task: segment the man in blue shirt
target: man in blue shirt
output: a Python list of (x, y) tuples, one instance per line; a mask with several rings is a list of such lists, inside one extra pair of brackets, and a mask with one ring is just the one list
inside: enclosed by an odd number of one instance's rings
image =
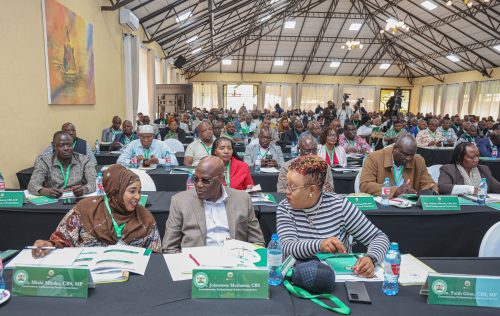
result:
[(139, 133), (139, 139), (132, 141), (127, 145), (117, 161), (118, 164), (127, 165), (131, 163), (131, 159), (135, 158), (140, 165), (147, 167), (156, 167), (157, 164), (164, 165), (167, 151), (169, 154), (172, 167), (173, 166), (178, 166), (178, 161), (167, 144), (154, 138), (154, 128), (150, 125), (142, 125), (138, 127)]
[[(485, 157), (500, 158), (500, 130), (495, 130), (489, 134), (489, 137), (480, 138), (477, 142), (477, 146), (479, 150), (480, 154), (481, 157)], [(492, 150), (495, 145), (497, 148), (497, 152), (496, 157), (492, 157)]]

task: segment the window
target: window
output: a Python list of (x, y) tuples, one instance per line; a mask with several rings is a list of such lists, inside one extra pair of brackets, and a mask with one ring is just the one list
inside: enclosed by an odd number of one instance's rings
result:
[(264, 97), (264, 109), (274, 110), (275, 104), (280, 104), (281, 108), (287, 110), (292, 108), (292, 91), (291, 86), (287, 84), (275, 83), (263, 83)]
[[(380, 92), (379, 111), (385, 112), (387, 108), (386, 104), (389, 100), (392, 95), (393, 97), (395, 93), (395, 89), (381, 89)], [(409, 109), (410, 91), (409, 89), (401, 89), (402, 91), (402, 99), (401, 110), (399, 110), (403, 113), (407, 113)]]
[(322, 107), (326, 107), (328, 101), (335, 101), (334, 90), (337, 87), (333, 85), (309, 84), (303, 84), (301, 93), (300, 108), (303, 110), (310, 110), (314, 111), (318, 104)]
[(225, 84), (224, 87), (224, 98), (225, 108), (234, 110), (239, 111), (241, 107), (245, 106), (247, 111), (251, 111), (257, 104), (257, 86), (250, 84)]
[(208, 110), (212, 108), (219, 108), (218, 100), (218, 96), (217, 83), (213, 82), (193, 82), (193, 106), (201, 109), (205, 108)]

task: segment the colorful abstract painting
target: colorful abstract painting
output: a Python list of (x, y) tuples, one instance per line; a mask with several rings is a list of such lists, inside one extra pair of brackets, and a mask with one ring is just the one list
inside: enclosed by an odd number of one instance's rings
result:
[(84, 21), (84, 19), (55, 0), (43, 0), (42, 3), (45, 39), (46, 60), (47, 68), (48, 98), (49, 104), (95, 104), (94, 60), (93, 47), (93, 25)]

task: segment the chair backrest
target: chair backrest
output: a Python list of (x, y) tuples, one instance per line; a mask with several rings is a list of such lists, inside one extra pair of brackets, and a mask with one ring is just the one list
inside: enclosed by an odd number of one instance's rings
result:
[(482, 240), (479, 251), (479, 257), (500, 257), (500, 222), (497, 222), (487, 231)]
[(429, 167), (427, 167), (428, 172), (433, 179), (436, 184), (438, 183), (439, 173), (440, 175), (440, 169), (442, 165), (440, 164), (436, 164), (438, 165), (433, 165)]
[(156, 186), (153, 180), (150, 175), (145, 172), (144, 170), (134, 169), (129, 169), (133, 172), (139, 176), (141, 183), (141, 189), (144, 191), (157, 191)]
[(176, 139), (167, 139), (163, 141), (165, 142), (163, 143), (167, 144), (172, 152), (172, 153), (183, 152), (185, 151), (183, 144), (178, 140)]
[(360, 179), (361, 169), (356, 176), (354, 183), (354, 191), (355, 193), (359, 193), (360, 191)]

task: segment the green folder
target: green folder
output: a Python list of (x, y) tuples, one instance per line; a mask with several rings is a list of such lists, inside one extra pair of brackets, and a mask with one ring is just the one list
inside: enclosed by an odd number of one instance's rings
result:
[(58, 202), (58, 199), (48, 197), (44, 196), (38, 196), (36, 197), (32, 197), (28, 199), (30, 202), (38, 206), (40, 205), (44, 205)]
[(318, 253), (316, 256), (322, 261), (324, 261), (334, 270), (336, 275), (349, 275), (353, 273), (353, 268), (360, 256), (360, 254), (353, 253), (349, 254), (340, 254), (322, 253)]
[(139, 205), (144, 206), (146, 205), (148, 199), (148, 195), (141, 195), (141, 197), (139, 201)]

